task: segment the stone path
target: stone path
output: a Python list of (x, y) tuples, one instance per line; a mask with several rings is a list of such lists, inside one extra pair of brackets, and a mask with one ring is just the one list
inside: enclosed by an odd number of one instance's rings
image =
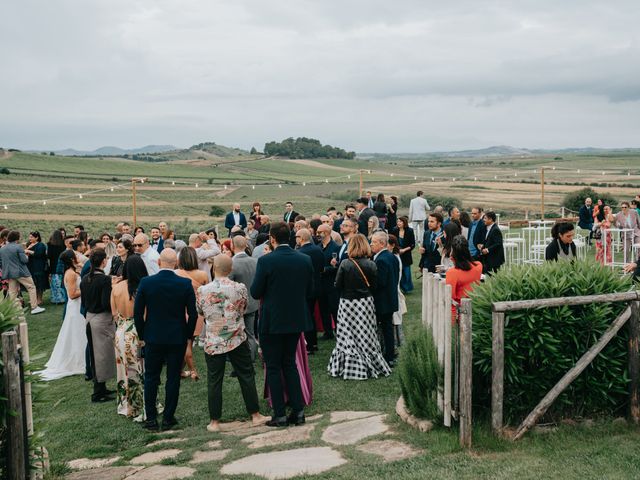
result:
[[(127, 455), (92, 459), (82, 458), (70, 461), (67, 466), (75, 471), (65, 477), (71, 480), (166, 480), (190, 478), (205, 464), (208, 472), (219, 464), (219, 473), (223, 475), (256, 475), (270, 480), (291, 478), (301, 475), (315, 475), (349, 463), (342, 449), (346, 446), (355, 446), (355, 450), (349, 450), (351, 457), (354, 451), (366, 456), (372, 456), (375, 463), (403, 460), (424, 453), (418, 449), (394, 439), (383, 438), (391, 433), (390, 428), (385, 422), (387, 416), (381, 412), (359, 411), (337, 411), (327, 415), (316, 415), (307, 418), (307, 423), (303, 426), (280, 429), (265, 427), (252, 427), (249, 422), (226, 422), (219, 434), (206, 434), (212, 440), (205, 440), (193, 448), (187, 442), (191, 439), (181, 431), (162, 432), (162, 436), (146, 445), (148, 450), (126, 461)], [(232, 454), (232, 461), (222, 464)], [(254, 452), (261, 449), (267, 449), (275, 451)]]

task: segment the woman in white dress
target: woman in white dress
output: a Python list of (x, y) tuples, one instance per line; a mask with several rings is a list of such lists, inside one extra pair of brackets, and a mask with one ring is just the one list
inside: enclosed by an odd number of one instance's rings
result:
[(39, 372), (43, 380), (54, 380), (67, 376), (85, 373), (85, 351), (87, 343), (85, 318), (80, 312), (80, 275), (76, 272), (77, 264), (76, 256), (72, 250), (67, 250), (60, 255), (64, 270), (64, 285), (68, 298), (64, 320), (60, 330), (52, 353), (45, 370)]

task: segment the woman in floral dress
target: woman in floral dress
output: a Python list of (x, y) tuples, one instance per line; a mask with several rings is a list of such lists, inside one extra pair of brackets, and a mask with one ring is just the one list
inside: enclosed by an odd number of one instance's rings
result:
[(142, 361), (140, 357), (140, 341), (134, 324), (133, 311), (136, 292), (141, 279), (148, 275), (144, 261), (137, 255), (133, 255), (125, 260), (123, 271), (123, 280), (113, 285), (111, 297), (111, 308), (117, 327), (115, 338), (116, 365), (117, 375), (117, 413), (134, 419), (141, 416), (144, 412), (143, 389), (143, 374)]

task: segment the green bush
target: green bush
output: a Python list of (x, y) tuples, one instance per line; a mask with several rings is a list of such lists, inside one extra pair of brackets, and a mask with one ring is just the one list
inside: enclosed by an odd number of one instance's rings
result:
[(210, 216), (218, 217), (224, 215), (226, 211), (224, 208), (216, 205), (212, 205), (210, 210), (209, 215)]
[[(2, 346), (0, 343), (0, 478), (5, 478), (6, 470), (5, 462), (7, 457), (6, 421), (8, 413), (7, 409), (6, 400), (4, 393), (4, 381), (3, 376), (4, 366), (2, 360)], [(0, 334), (14, 328), (19, 322), (22, 310), (19, 305), (8, 297), (3, 298), (5, 299), (0, 299)]]
[[(504, 340), (505, 355), (504, 376), (505, 393), (504, 410), (506, 419), (517, 421), (522, 419), (597, 340), (627, 305), (619, 303), (608, 303), (525, 310), (506, 313)], [(520, 265), (503, 268), (483, 284), (477, 286), (471, 294), (473, 306), (474, 404), (490, 408), (492, 353), (492, 302), (503, 301), (601, 294), (627, 291), (632, 288), (630, 280), (619, 275), (616, 271), (591, 261), (569, 263), (563, 262), (549, 262), (540, 266)], [(553, 404), (546, 415), (550, 418), (604, 414), (613, 414), (622, 410), (628, 398), (627, 357), (626, 337), (623, 329), (602, 352)]]
[(402, 393), (406, 406), (411, 413), (418, 417), (437, 421), (439, 414), (437, 403), (437, 394), (441, 376), (441, 368), (438, 362), (436, 349), (430, 329), (426, 328), (421, 328), (418, 334), (408, 340), (401, 353), (398, 368), (399, 379)]
[(10, 170), (8, 168), (4, 167), (0, 169), (0, 174), (2, 174), (6, 175), (10, 174)]
[(599, 193), (590, 187), (586, 187), (567, 194), (564, 198), (562, 205), (574, 211), (579, 211), (580, 207), (583, 205), (586, 198), (592, 198), (594, 206), (598, 199), (602, 199), (606, 205), (617, 205), (617, 199), (608, 193)]

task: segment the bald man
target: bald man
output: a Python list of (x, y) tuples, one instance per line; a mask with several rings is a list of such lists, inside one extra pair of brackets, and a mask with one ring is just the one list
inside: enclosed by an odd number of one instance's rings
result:
[(159, 261), (159, 256), (158, 252), (151, 248), (149, 238), (146, 234), (140, 233), (134, 237), (133, 245), (135, 253), (139, 254), (146, 266), (148, 274), (151, 275), (157, 274), (160, 268), (158, 261)]
[(147, 419), (143, 428), (153, 431), (158, 431), (156, 402), (162, 366), (166, 363), (165, 406), (162, 428), (169, 429), (177, 424), (175, 413), (178, 403), (180, 384), (180, 373), (187, 343), (192, 341), (198, 315), (195, 302), (196, 298), (190, 279), (180, 277), (174, 273), (177, 262), (176, 252), (171, 249), (163, 249), (158, 260), (159, 270), (157, 274), (142, 279), (137, 290), (134, 307), (134, 317), (136, 329), (140, 338), (144, 342), (145, 356), (145, 372), (144, 376), (145, 408)]
[(246, 216), (240, 210), (240, 203), (234, 203), (232, 211), (227, 214), (225, 220), (225, 226), (228, 230), (229, 236), (231, 236), (231, 229), (236, 225), (240, 226), (243, 230), (247, 228), (247, 223)]
[[(305, 228), (300, 228), (295, 234), (295, 239), (298, 251), (310, 257), (313, 268), (313, 286), (312, 291), (308, 292), (307, 303), (311, 318), (314, 319), (315, 306), (320, 296), (321, 275), (324, 268), (324, 256), (321, 248), (311, 242), (311, 232)], [(317, 341), (317, 332), (314, 321), (313, 330), (305, 331), (305, 337), (307, 344), (307, 350), (309, 354), (313, 354), (318, 350)]]
[[(232, 240), (232, 249), (233, 255), (232, 259), (233, 267), (229, 277), (233, 281), (243, 284), (248, 290), (253, 282), (257, 267), (258, 259), (246, 254), (247, 238), (240, 236), (234, 236)], [(255, 333), (256, 317), (260, 302), (249, 295), (247, 302), (247, 306), (244, 315), (245, 330), (247, 334), (247, 338), (251, 353), (252, 361), (255, 360), (257, 349), (257, 342)]]
[(337, 268), (331, 264), (333, 258), (338, 258), (340, 247), (332, 238), (334, 232), (328, 224), (323, 224), (318, 227), (317, 232), (320, 239), (319, 246), (323, 252), (324, 264), (321, 276), (320, 295), (318, 301), (324, 330), (323, 339), (327, 340), (334, 339), (333, 326), (337, 318), (337, 313), (339, 305), (339, 295), (335, 285), (335, 281)]

